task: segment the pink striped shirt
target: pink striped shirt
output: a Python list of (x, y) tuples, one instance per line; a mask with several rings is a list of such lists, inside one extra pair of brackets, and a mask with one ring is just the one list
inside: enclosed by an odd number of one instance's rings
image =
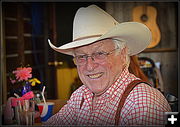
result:
[[(70, 99), (67, 103), (58, 113), (49, 118), (48, 121), (44, 124), (49, 125), (115, 125), (115, 116), (118, 105), (124, 91), (128, 84), (134, 80), (139, 79), (133, 75), (134, 74), (129, 73), (127, 69), (125, 69), (120, 76), (112, 86), (104, 93), (99, 97), (95, 105), (92, 110), (92, 103), (93, 93), (84, 85), (78, 89), (72, 94)], [(164, 112), (168, 112), (171, 111), (169, 104), (161, 93), (161, 92), (154, 88), (153, 88), (146, 84), (141, 83), (135, 87), (128, 96), (125, 102), (121, 112), (121, 118), (118, 125), (161, 125), (165, 124), (164, 116)], [(84, 101), (80, 107), (83, 97)]]

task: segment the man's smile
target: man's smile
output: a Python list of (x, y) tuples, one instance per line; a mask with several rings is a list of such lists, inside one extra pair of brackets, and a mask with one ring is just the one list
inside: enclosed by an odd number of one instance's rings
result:
[(101, 78), (100, 77), (105, 73), (102, 72), (99, 73), (86, 75), (90, 78), (93, 79)]

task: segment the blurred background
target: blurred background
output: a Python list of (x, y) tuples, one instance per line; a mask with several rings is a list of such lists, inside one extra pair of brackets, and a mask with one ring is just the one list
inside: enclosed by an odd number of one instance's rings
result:
[(138, 58), (141, 68), (155, 88), (159, 89), (166, 97), (175, 97), (177, 101), (178, 93), (178, 43), (177, 39), (178, 19), (178, 2), (2, 2), (1, 17), (1, 77), (2, 99), (2, 103), (6, 102), (8, 97), (12, 96), (11, 94), (12, 86), (8, 77), (10, 72), (21, 65), (30, 65), (33, 70), (32, 74), (40, 80), (42, 84), (34, 86), (33, 90), (41, 91), (43, 86), (46, 86), (46, 95), (47, 99), (57, 99), (68, 100), (72, 92), (82, 85), (78, 77), (77, 71), (71, 56), (63, 55), (52, 50), (48, 44), (47, 39), (50, 38), (54, 45), (59, 46), (72, 41), (73, 18), (78, 8), (82, 7), (86, 7), (92, 4), (96, 4), (114, 17), (119, 23), (127, 21), (135, 21), (144, 23), (149, 27), (153, 34), (153, 41), (148, 48), (138, 55)]

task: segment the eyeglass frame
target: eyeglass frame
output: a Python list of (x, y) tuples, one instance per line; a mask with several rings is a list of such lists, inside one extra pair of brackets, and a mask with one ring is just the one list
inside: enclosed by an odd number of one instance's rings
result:
[[(93, 53), (90, 55), (82, 55), (74, 56), (73, 61), (75, 65), (85, 65), (87, 62), (88, 57), (91, 57), (92, 60), (95, 61), (94, 57), (99, 53), (104, 53), (101, 55), (105, 55), (105, 57), (101, 60), (105, 60), (103, 59), (107, 58), (107, 56), (111, 54), (115, 51), (121, 48), (118, 48), (120, 47), (116, 48), (108, 52), (97, 52)], [(87, 56), (84, 58), (86, 58), (85, 62), (82, 64), (76, 64), (78, 63), (76, 58), (80, 56)]]

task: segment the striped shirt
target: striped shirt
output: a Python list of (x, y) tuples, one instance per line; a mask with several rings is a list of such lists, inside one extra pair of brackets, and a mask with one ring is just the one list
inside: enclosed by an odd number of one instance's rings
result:
[[(44, 124), (49, 125), (115, 125), (115, 116), (118, 105), (124, 91), (128, 84), (134, 80), (139, 79), (133, 75), (134, 74), (129, 73), (127, 69), (125, 69), (120, 76), (111, 86), (107, 91), (100, 96), (96, 102), (96, 104), (92, 106), (93, 93), (84, 85), (77, 89), (71, 96), (69, 100), (66, 105), (62, 107), (60, 111), (47, 120)], [(170, 107), (167, 101), (160, 91), (144, 83), (140, 83), (131, 91), (126, 100), (120, 114), (121, 118), (119, 121), (119, 125), (161, 125), (165, 124), (164, 112), (168, 112), (171, 111)]]

